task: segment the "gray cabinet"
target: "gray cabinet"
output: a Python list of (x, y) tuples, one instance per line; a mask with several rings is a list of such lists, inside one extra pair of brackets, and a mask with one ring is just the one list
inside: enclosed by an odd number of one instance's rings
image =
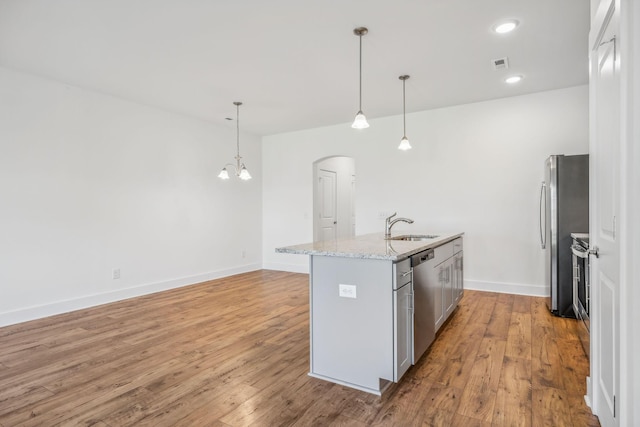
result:
[[(446, 291), (445, 293), (446, 285), (446, 280), (449, 270), (448, 261), (444, 261), (437, 265), (434, 269), (436, 279), (436, 283), (432, 291), (432, 295), (434, 307), (435, 330), (437, 331), (445, 321), (445, 313), (446, 315), (445, 307)], [(437, 251), (440, 248), (436, 248)]]
[(455, 242), (460, 233), (437, 236), (425, 235), (418, 238), (387, 240), (379, 233), (356, 237), (277, 248), (277, 252), (310, 255), (310, 376), (380, 395), (393, 382), (398, 382), (406, 372), (420, 357), (437, 336), (433, 312), (438, 312), (440, 326), (446, 317), (448, 307), (457, 304), (460, 295), (452, 291), (445, 307), (445, 285), (438, 280), (449, 277), (455, 290), (461, 282), (456, 280), (453, 256)]
[[(455, 240), (454, 244), (453, 271), (453, 296), (454, 302), (456, 306), (462, 297), (463, 293), (464, 285), (463, 261), (462, 238)], [(459, 239), (459, 244), (455, 244)]]
[(434, 308), (434, 320), (436, 331), (442, 326), (455, 309), (462, 295), (463, 283), (462, 256), (462, 238), (458, 238), (453, 241), (435, 248), (436, 260), (436, 264), (432, 278), (434, 283), (432, 292)]
[(397, 383), (400, 379), (413, 363), (414, 311), (414, 297), (412, 275), (413, 275), (409, 259), (394, 264), (395, 279), (393, 295), (394, 319), (394, 374), (393, 381)]
[(454, 285), (454, 261), (453, 257), (448, 259), (445, 263), (445, 273), (443, 279), (443, 304), (445, 315), (445, 319), (449, 317), (453, 311), (455, 309), (456, 305)]
[[(390, 260), (315, 255), (311, 255), (310, 301), (311, 347), (310, 370), (309, 375), (379, 395), (393, 382), (398, 382), (414, 362), (414, 351), (415, 319), (416, 299), (413, 272), (409, 258), (395, 262)], [(429, 267), (416, 276), (416, 283), (422, 283), (423, 273), (427, 280), (421, 295), (421, 307), (426, 301), (436, 314), (431, 334), (441, 326), (457, 305), (462, 285), (462, 270), (455, 267), (461, 264), (462, 251), (454, 252), (454, 240), (434, 249), (433, 267)]]
[(386, 260), (349, 258), (313, 255), (311, 259), (310, 305), (311, 309), (311, 355), (309, 375), (379, 395), (392, 381), (397, 382), (412, 364), (413, 346), (413, 288), (410, 264), (408, 259), (396, 263)]

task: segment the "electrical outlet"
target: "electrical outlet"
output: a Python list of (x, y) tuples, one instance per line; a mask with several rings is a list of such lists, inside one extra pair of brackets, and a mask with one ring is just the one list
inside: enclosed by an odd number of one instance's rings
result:
[(244, 250), (241, 250), (241, 257), (244, 258), (246, 257), (246, 250), (242, 249)]
[(115, 268), (117, 269), (113, 269), (112, 274), (112, 279), (116, 280), (121, 278), (121, 272), (119, 268)]
[(340, 297), (351, 298), (356, 298), (356, 285), (339, 284), (339, 295)]

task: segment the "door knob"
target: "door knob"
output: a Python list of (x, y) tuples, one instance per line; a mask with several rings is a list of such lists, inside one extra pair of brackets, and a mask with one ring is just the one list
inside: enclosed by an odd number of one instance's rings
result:
[(595, 255), (596, 258), (599, 258), (599, 249), (598, 247), (594, 245), (593, 247), (588, 250), (588, 253), (591, 255)]

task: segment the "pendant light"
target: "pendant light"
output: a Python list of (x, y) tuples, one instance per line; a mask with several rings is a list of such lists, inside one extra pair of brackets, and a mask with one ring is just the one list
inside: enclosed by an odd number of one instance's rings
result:
[(242, 157), (240, 156), (239, 129), (239, 107), (242, 103), (237, 101), (233, 103), (236, 107), (237, 146), (236, 164), (226, 164), (219, 174), (218, 177), (223, 180), (229, 180), (229, 174), (227, 170), (228, 166), (234, 168), (236, 176), (243, 180), (250, 180), (251, 176), (245, 166), (241, 161)]
[(357, 129), (364, 129), (370, 127), (362, 110), (362, 37), (368, 33), (368, 29), (364, 27), (359, 27), (353, 30), (355, 35), (359, 36), (359, 103), (359, 109), (355, 117), (355, 119), (352, 125), (352, 128)]
[(406, 135), (406, 113), (405, 90), (405, 81), (411, 77), (408, 75), (403, 75), (398, 78), (402, 80), (403, 88), (403, 136), (399, 145), (397, 149), (405, 151), (412, 148)]

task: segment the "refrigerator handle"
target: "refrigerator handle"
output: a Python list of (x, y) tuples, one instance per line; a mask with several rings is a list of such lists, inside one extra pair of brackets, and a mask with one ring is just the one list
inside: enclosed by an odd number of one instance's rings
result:
[[(545, 213), (546, 215), (546, 200), (545, 195), (546, 183), (543, 181), (540, 188), (539, 213), (539, 219), (540, 241), (542, 249), (545, 249), (546, 245), (546, 218)], [(545, 224), (544, 231), (542, 224), (543, 220), (543, 216), (545, 216), (545, 220)], [(543, 211), (543, 200), (545, 200), (545, 208)]]

